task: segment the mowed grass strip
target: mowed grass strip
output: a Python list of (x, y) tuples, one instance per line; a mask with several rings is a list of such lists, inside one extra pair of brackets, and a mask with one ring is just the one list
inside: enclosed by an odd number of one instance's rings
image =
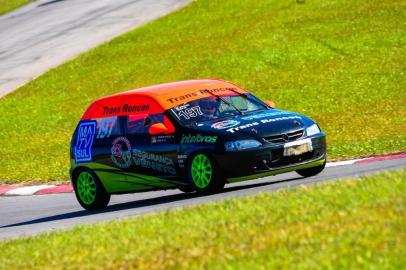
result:
[(328, 157), (332, 159), (366, 156), (406, 150), (406, 83), (405, 78), (406, 44), (406, 2), (394, 0), (342, 0), (338, 1), (327, 0), (307, 1), (303, 4), (298, 4), (294, 1), (220, 1), (198, 0), (181, 10), (124, 35), (53, 70), (23, 87), (0, 101), (0, 152), (2, 167), (0, 171), (0, 183), (11, 183), (31, 180), (43, 182), (68, 179), (69, 143), (71, 135), (82, 114), (94, 99), (117, 92), (154, 84), (196, 78), (220, 78), (232, 81), (252, 91), (261, 98), (274, 100), (279, 108), (295, 111), (313, 117), (328, 135)]
[(71, 230), (40, 235), (36, 237), (0, 242), (0, 256), (1, 266), (5, 269), (225, 269), (381, 269), (404, 269), (406, 265), (406, 180), (406, 169), (368, 177), (300, 187), (235, 199), (188, 208), (152, 214), (126, 220), (78, 227)]
[(0, 15), (2, 15), (13, 10), (30, 2), (32, 1), (30, 0), (0, 0)]

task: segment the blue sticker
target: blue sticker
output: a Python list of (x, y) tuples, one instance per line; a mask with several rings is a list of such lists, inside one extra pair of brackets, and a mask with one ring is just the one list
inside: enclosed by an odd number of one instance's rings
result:
[(96, 121), (84, 121), (80, 123), (78, 128), (76, 144), (74, 149), (75, 153), (75, 159), (76, 163), (93, 161), (92, 160), (92, 148), (95, 132), (96, 134)]

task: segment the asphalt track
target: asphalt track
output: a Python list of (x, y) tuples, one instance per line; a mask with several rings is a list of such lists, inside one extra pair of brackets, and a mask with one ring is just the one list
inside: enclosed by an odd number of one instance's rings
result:
[(7, 239), (27, 235), (33, 235), (44, 232), (68, 228), (76, 225), (93, 223), (129, 217), (155, 211), (160, 211), (177, 207), (184, 207), (212, 201), (217, 201), (232, 197), (243, 196), (261, 192), (274, 191), (278, 189), (307, 184), (317, 183), (350, 177), (356, 177), (375, 173), (379, 171), (402, 168), (406, 168), (406, 158), (397, 159), (358, 164), (328, 167), (319, 175), (308, 178), (299, 177), (295, 172), (227, 185), (224, 192), (208, 196), (197, 196), (193, 194), (186, 194), (175, 190), (119, 195), (113, 195), (109, 207), (103, 211), (89, 212), (83, 210), (77, 202), (74, 193), (31, 196), (0, 197), (0, 239)]
[(0, 98), (50, 69), (63, 63), (79, 54), (134, 28), (164, 15), (187, 4), (191, 0), (39, 0), (0, 17)]

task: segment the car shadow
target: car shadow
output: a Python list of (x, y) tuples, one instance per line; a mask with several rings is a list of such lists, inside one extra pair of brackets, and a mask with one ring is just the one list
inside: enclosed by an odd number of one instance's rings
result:
[[(206, 196), (207, 195), (201, 195), (194, 193), (182, 193), (178, 194), (175, 194), (153, 198), (145, 199), (122, 203), (111, 205), (104, 209), (100, 210), (92, 211), (82, 210), (35, 219), (28, 221), (10, 224), (8, 225), (0, 226), (0, 228), (5, 228), (49, 222), (68, 219), (94, 215), (99, 214), (120, 211), (130, 209), (140, 208), (159, 205), (168, 203)], [(303, 177), (296, 177), (287, 179), (269, 182), (250, 184), (238, 186), (229, 187), (225, 187), (223, 191), (216, 194), (223, 194), (235, 191), (241, 190), (245, 190), (258, 187), (274, 185), (280, 183), (303, 179)]]
[(53, 4), (64, 1), (66, 0), (53, 0), (51, 1), (45, 2), (38, 5), (38, 7), (41, 7)]

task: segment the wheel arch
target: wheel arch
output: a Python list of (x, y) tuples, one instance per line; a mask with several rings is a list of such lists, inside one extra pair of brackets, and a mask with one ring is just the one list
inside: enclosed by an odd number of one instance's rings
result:
[[(211, 160), (215, 162), (217, 166), (221, 169), (221, 167), (218, 161), (215, 156), (210, 150), (211, 149), (202, 148), (204, 149), (197, 149), (192, 151), (187, 154), (187, 157), (185, 161), (186, 161), (185, 165), (188, 165), (190, 161), (191, 161), (193, 157), (199, 154), (204, 154), (210, 158)], [(187, 166), (185, 166), (186, 171), (187, 170)]]
[(88, 170), (91, 169), (85, 166), (78, 166), (74, 168), (71, 173), (71, 180), (72, 184), (75, 184), (76, 178), (79, 173), (84, 170)]
[(83, 165), (82, 165), (75, 167), (72, 172), (71, 182), (73, 186), (74, 184), (75, 186), (75, 177), (82, 171), (86, 170), (90, 171), (95, 175), (106, 192), (107, 192), (107, 190), (103, 182), (100, 178), (98, 174), (91, 168)]

